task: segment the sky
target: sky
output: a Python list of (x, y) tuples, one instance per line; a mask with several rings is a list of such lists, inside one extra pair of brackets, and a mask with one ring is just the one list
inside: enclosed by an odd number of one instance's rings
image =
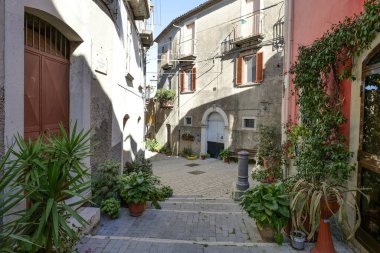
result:
[[(156, 38), (160, 33), (172, 20), (199, 5), (207, 1), (208, 0), (150, 0), (154, 5), (154, 38)], [(149, 83), (151, 79), (156, 79), (157, 63), (157, 45), (155, 42), (154, 45), (149, 49), (147, 59), (147, 83)]]

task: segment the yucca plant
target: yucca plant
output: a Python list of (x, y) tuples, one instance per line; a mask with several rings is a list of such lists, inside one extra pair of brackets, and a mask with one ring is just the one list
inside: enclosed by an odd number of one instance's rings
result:
[[(77, 231), (73, 227), (68, 224), (68, 219), (73, 216), (81, 225), (85, 224), (85, 220), (75, 212), (75, 207), (80, 205), (88, 201), (83, 194), (90, 188), (89, 175), (83, 160), (90, 155), (89, 149), (90, 131), (77, 131), (77, 124), (74, 124), (70, 134), (67, 134), (65, 129), (61, 124), (59, 135), (52, 134), (44, 140), (41, 137), (34, 142), (28, 141), (27, 143), (22, 137), (18, 136), (16, 142), (18, 151), (12, 151), (17, 159), (11, 165), (22, 171), (17, 181), (23, 192), (29, 194), (28, 199), (31, 206), (16, 221), (16, 230), (24, 234), (27, 241), (20, 242), (18, 251), (25, 252), (52, 252), (53, 248), (57, 252), (66, 252), (78, 239)], [(78, 197), (77, 201), (73, 203), (69, 203), (66, 201), (74, 197)]]
[(0, 252), (14, 252), (14, 241), (24, 241), (30, 243), (32, 242), (26, 240), (15, 228), (15, 221), (8, 221), (7, 217), (20, 213), (18, 212), (12, 212), (12, 209), (23, 201), (25, 197), (22, 188), (17, 188), (13, 183), (14, 179), (20, 177), (22, 170), (13, 166), (8, 164), (9, 158), (12, 152), (12, 148), (9, 148), (6, 152), (0, 159)]

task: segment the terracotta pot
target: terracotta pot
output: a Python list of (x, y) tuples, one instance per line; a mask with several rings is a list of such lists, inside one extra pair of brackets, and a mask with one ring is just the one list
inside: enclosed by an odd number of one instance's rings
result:
[(313, 253), (337, 253), (334, 247), (333, 242), (332, 236), (329, 224), (329, 218), (335, 213), (339, 210), (339, 205), (335, 196), (329, 197), (327, 198), (327, 202), (323, 195), (320, 201), (321, 216), (319, 225), (319, 229), (317, 242), (315, 246), (311, 251)]
[(267, 224), (261, 227), (256, 222), (258, 230), (264, 242), (274, 242), (274, 236), (275, 232), (274, 228)]
[(224, 163), (228, 163), (229, 165), (230, 161), (229, 158), (224, 158), (223, 161), (224, 159)]
[(130, 215), (134, 217), (138, 217), (142, 215), (145, 209), (146, 202), (142, 202), (144, 203), (137, 203), (139, 204), (132, 203), (128, 203), (129, 213)]

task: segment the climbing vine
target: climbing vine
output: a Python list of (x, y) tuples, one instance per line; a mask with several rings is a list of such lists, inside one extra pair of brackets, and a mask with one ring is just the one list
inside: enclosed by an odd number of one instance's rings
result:
[(308, 129), (309, 133), (303, 140), (298, 149), (298, 156), (295, 161), (298, 171), (298, 176), (310, 182), (317, 183), (332, 180), (337, 183), (342, 183), (350, 177), (350, 173), (353, 167), (349, 165), (350, 154), (348, 151), (345, 138), (340, 132), (340, 128), (346, 121), (342, 109), (344, 98), (340, 93), (341, 81), (347, 79), (355, 80), (352, 70), (352, 57), (361, 54), (364, 50), (369, 48), (376, 35), (380, 30), (380, 0), (369, 0), (365, 2), (365, 11), (352, 17), (348, 17), (343, 21), (335, 25), (320, 38), (314, 41), (312, 45), (299, 47), (297, 60), (292, 67), (290, 72), (294, 77), (295, 88), (294, 92), (297, 97), (301, 118), (301, 123)]

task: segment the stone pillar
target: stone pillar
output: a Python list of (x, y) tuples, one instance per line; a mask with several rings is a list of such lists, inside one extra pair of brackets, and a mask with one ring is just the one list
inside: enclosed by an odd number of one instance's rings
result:
[(238, 200), (249, 187), (248, 176), (248, 164), (249, 160), (248, 158), (249, 152), (243, 150), (238, 153), (238, 180), (235, 184), (234, 182), (233, 196), (234, 200)]

